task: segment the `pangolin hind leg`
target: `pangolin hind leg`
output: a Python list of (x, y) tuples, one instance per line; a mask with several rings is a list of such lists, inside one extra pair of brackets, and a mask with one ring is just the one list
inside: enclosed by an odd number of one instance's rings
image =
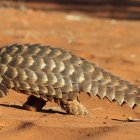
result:
[(61, 106), (68, 114), (73, 115), (87, 115), (88, 113), (85, 107), (76, 99), (71, 101), (69, 100), (65, 101), (67, 100), (61, 100), (60, 103)]
[(23, 105), (23, 109), (31, 111), (39, 111), (45, 106), (46, 102), (45, 100), (41, 99), (31, 95), (32, 96), (29, 96), (27, 100)]

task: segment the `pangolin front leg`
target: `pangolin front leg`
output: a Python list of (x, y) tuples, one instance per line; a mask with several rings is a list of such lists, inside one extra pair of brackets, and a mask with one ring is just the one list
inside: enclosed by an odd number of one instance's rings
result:
[(42, 108), (46, 105), (46, 101), (44, 100), (31, 95), (32, 96), (29, 96), (27, 100), (23, 105), (23, 109), (31, 111), (41, 111)]
[(76, 99), (71, 101), (69, 100), (61, 100), (60, 103), (61, 106), (68, 114), (73, 115), (87, 115), (88, 113), (85, 107)]

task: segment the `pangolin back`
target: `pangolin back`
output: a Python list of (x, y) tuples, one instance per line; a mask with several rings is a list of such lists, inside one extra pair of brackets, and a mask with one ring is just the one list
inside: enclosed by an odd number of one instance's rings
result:
[(78, 95), (80, 91), (86, 92), (91, 95), (97, 95), (101, 98), (107, 97), (110, 101), (115, 100), (121, 105), (125, 102), (132, 108), (136, 105), (140, 104), (140, 89), (132, 85), (128, 82), (120, 79), (120, 78), (115, 76), (110, 73), (105, 71), (94, 64), (84, 59), (72, 54), (71, 53), (59, 48), (53, 48), (49, 46), (42, 46), (38, 44), (32, 44), (34, 45), (26, 44), (14, 44), (12, 45), (6, 46), (0, 49), (0, 95), (1, 97), (6, 95), (8, 89), (13, 89), (27, 94), (36, 96), (45, 100), (47, 100), (50, 96), (54, 98), (63, 98), (71, 100), (75, 99)]

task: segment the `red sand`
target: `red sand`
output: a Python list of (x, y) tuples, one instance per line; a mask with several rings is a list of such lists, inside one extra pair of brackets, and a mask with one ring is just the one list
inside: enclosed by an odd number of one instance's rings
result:
[[(56, 11), (48, 12), (28, 10), (3, 9), (0, 10), (0, 44), (1, 46), (6, 44), (18, 42), (31, 43), (40, 43), (45, 45), (49, 44), (58, 47), (64, 48), (97, 64), (103, 68), (127, 80), (136, 85), (140, 86), (140, 27), (140, 21), (133, 21), (96, 18), (79, 12), (58, 12)], [(20, 108), (26, 100), (27, 96), (23, 94), (19, 94), (11, 90), (9, 96), (0, 99), (0, 140), (15, 140), (19, 139), (24, 140), (26, 139), (35, 140), (45, 139), (50, 140), (59, 139), (68, 140), (110, 140), (114, 139), (129, 140), (140, 140), (140, 122), (125, 122), (110, 120), (113, 119), (120, 119), (125, 120), (130, 117), (135, 118), (140, 118), (140, 107), (138, 107), (134, 110), (130, 109), (127, 105), (119, 106), (117, 102), (110, 102), (106, 99), (102, 100), (97, 97), (91, 98), (83, 92), (80, 96), (81, 102), (85, 105), (89, 112), (89, 116), (76, 116), (66, 115), (63, 110), (62, 112), (55, 103), (48, 103), (42, 112), (31, 112), (23, 110)], [(46, 110), (53, 107), (54, 111)]]

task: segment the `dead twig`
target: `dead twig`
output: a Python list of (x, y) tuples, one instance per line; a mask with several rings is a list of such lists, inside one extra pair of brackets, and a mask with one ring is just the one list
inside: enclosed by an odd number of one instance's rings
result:
[(132, 119), (131, 117), (129, 118), (125, 119), (127, 120), (115, 119), (110, 119), (112, 120), (124, 122), (140, 122), (140, 119)]

